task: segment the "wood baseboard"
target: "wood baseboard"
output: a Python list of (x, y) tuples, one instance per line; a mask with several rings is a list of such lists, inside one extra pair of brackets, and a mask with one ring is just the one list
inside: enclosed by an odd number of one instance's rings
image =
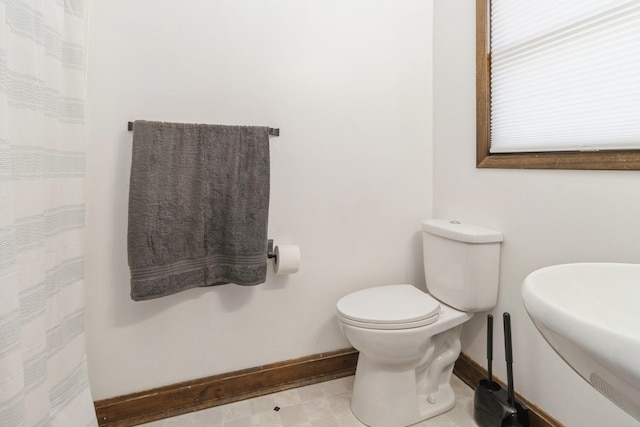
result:
[(321, 382), (354, 374), (357, 362), (358, 352), (351, 348), (301, 358), (180, 383), (94, 402), (99, 425), (111, 427), (127, 427), (246, 399), (288, 389)]
[[(454, 374), (474, 390), (480, 380), (486, 378), (488, 374), (486, 369), (475, 362), (465, 354), (460, 354), (454, 366)], [(516, 397), (529, 408), (530, 422), (530, 427), (564, 427), (564, 425), (546, 413), (540, 408), (516, 392)], [(503, 387), (507, 387), (505, 383), (496, 377), (492, 378)]]
[[(272, 364), (180, 383), (94, 402), (100, 427), (128, 427), (267, 394), (355, 374), (358, 353), (354, 348), (345, 349)], [(455, 364), (454, 374), (473, 389), (479, 381), (487, 376), (487, 370), (462, 353)], [(562, 424), (517, 393), (518, 398), (530, 408), (530, 427), (564, 427)], [(496, 378), (497, 382), (504, 386), (503, 382)]]

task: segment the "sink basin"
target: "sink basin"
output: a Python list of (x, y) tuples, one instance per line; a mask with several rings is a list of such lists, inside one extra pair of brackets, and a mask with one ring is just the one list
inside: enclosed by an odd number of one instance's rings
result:
[(577, 263), (546, 267), (529, 274), (523, 282), (522, 293), (525, 306), (534, 324), (546, 340), (567, 363), (597, 390), (633, 417), (640, 421), (640, 264), (594, 263)]

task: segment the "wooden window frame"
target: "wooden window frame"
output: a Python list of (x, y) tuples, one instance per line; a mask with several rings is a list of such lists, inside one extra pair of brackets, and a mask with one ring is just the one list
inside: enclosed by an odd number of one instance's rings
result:
[(489, 153), (490, 135), (490, 111), (491, 89), (490, 81), (491, 59), (489, 48), (489, 35), (490, 27), (489, 4), (490, 0), (476, 0), (476, 119), (477, 129), (476, 152), (476, 168), (529, 169), (574, 169), (597, 170), (640, 170), (640, 151), (630, 150), (611, 150), (591, 152), (549, 152), (519, 153)]

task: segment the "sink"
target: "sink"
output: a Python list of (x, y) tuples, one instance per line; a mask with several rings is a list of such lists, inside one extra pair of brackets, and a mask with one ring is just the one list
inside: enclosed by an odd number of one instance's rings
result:
[(578, 263), (551, 266), (537, 270), (528, 275), (523, 283), (522, 294), (525, 306), (534, 324), (553, 349), (578, 373), (597, 390), (634, 418), (640, 419), (640, 264), (602, 263)]

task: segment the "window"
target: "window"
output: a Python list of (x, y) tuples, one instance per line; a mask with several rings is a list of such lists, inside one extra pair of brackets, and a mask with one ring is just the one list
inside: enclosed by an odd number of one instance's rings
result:
[[(602, 169), (640, 169), (640, 72), (640, 0), (586, 0), (542, 1), (484, 0), (476, 0), (477, 86), (477, 166), (481, 168)], [(555, 8), (570, 5), (567, 11), (560, 12)]]

